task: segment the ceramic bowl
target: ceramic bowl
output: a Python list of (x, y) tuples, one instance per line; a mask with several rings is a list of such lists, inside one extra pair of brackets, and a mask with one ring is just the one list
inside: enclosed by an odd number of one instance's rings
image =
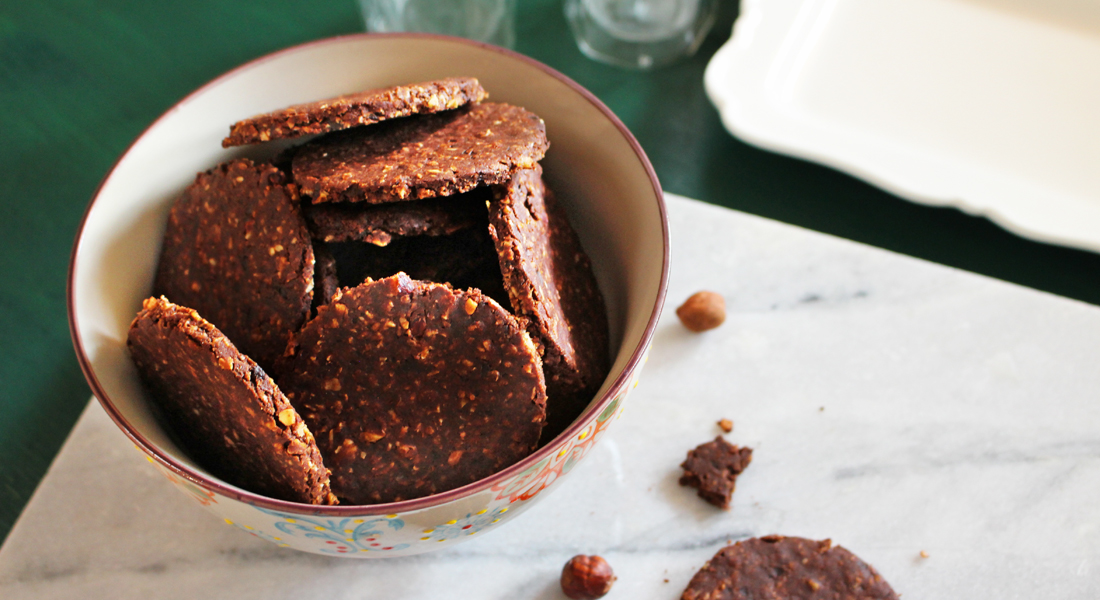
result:
[[(276, 544), (308, 552), (355, 557), (403, 556), (442, 548), (496, 528), (542, 498), (585, 457), (623, 411), (628, 394), (636, 383), (663, 303), (669, 264), (668, 226), (660, 187), (649, 162), (633, 136), (602, 103), (571, 80), (532, 59), (492, 46), (427, 34), (352, 35), (310, 43), (257, 59), (222, 76), (189, 95), (152, 124), (119, 159), (91, 201), (77, 237), (70, 269), (68, 299), (71, 331), (81, 365), (95, 395), (115, 422), (177, 488), (229, 523)], [(150, 291), (168, 208), (197, 173), (236, 156), (263, 157), (271, 148), (222, 149), (220, 142), (232, 122), (261, 112), (359, 90), (455, 75), (476, 76), (496, 101), (524, 106), (544, 118), (551, 147), (543, 163), (548, 184), (556, 190), (589, 255), (609, 308), (613, 366), (600, 391), (580, 417), (557, 438), (517, 464), (480, 481), (430, 497), (379, 505), (319, 507), (271, 499), (240, 489), (209, 474), (179, 449), (155, 420), (124, 345), (129, 325)]]

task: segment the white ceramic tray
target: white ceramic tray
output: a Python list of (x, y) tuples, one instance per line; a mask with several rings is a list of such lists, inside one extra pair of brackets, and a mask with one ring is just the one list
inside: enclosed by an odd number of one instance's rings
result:
[(707, 92), (721, 113), (724, 125), (739, 138), (766, 148), (820, 162), (862, 178), (912, 201), (954, 207), (989, 218), (1014, 233), (1042, 241), (1100, 251), (1100, 1), (1080, 0), (744, 0), (732, 39), (715, 55), (704, 76)]

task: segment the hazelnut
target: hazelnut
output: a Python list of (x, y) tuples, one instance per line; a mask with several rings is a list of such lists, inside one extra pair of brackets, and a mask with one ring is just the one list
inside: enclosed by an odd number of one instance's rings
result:
[(594, 600), (603, 596), (609, 592), (616, 578), (609, 564), (600, 556), (577, 555), (568, 561), (563, 568), (561, 578), (561, 587), (566, 596), (574, 600)]
[(725, 303), (722, 295), (709, 291), (701, 291), (692, 295), (676, 310), (676, 314), (685, 327), (694, 332), (700, 332), (715, 328), (721, 325), (725, 319)]

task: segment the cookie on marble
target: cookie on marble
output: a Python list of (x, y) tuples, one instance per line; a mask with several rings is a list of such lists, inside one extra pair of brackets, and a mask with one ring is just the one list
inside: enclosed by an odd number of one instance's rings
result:
[(193, 308), (227, 335), (239, 349), (267, 369), (282, 354), (292, 333), (301, 327), (309, 316), (314, 284), (314, 257), (311, 240), (299, 207), (296, 190), (274, 166), (241, 159), (222, 164), (199, 175), (171, 207), (154, 283), (154, 295), (162, 295), (177, 304)]
[(748, 539), (722, 549), (694, 576), (681, 596), (681, 600), (833, 599), (854, 600), (897, 600), (898, 596), (875, 569), (841, 546), (832, 546), (831, 540), (815, 541), (802, 538), (773, 535), (760, 538)]
[(542, 159), (549, 145), (542, 119), (525, 109), (505, 104), (481, 103), (442, 113), (392, 120), (368, 127), (360, 127), (325, 135), (302, 146), (295, 154), (292, 163), (294, 181), (313, 202), (357, 202), (380, 203), (448, 196), (469, 191), (481, 185), (506, 183), (517, 169), (530, 168)]
[(370, 90), (290, 107), (280, 110), (255, 116), (233, 124), (230, 128), (230, 134), (222, 142), (223, 147), (229, 147), (330, 132), (379, 122), (389, 119), (456, 109), (469, 103), (477, 103), (489, 97), (476, 78), (456, 77), (439, 80)]
[(314, 238), (324, 242), (361, 241), (384, 247), (396, 239), (408, 237), (449, 235), (461, 230), (476, 226), (485, 220), (485, 204), (489, 197), (488, 188), (478, 188), (473, 191), (450, 198), (435, 198), (408, 202), (377, 204), (355, 203), (323, 203), (304, 206), (304, 212), (310, 231)]
[(545, 387), (538, 355), (528, 335), (513, 316), (491, 299), (475, 291), (460, 291), (441, 284), (412, 280), (401, 274), (340, 291), (296, 336), (281, 364), (280, 385), (313, 429), (327, 466), (332, 470), (332, 489), (344, 504), (371, 504), (404, 500), (439, 493), (474, 482), (519, 461), (535, 449), (545, 417)]
[(684, 472), (679, 481), (680, 485), (696, 488), (699, 496), (708, 502), (723, 509), (728, 509), (737, 478), (752, 461), (752, 448), (734, 446), (718, 435), (713, 441), (702, 444), (688, 452), (686, 460), (680, 465)]
[(240, 353), (232, 342), (194, 310), (171, 303), (164, 298), (146, 298), (128, 333), (127, 346), (152, 402), (158, 408), (172, 434), (199, 465), (224, 481), (255, 493), (282, 500), (312, 504), (337, 504), (329, 488), (329, 473), (307, 425), (264, 371), (248, 357)]
[(587, 407), (609, 371), (608, 326), (605, 304), (586, 254), (566, 215), (543, 182), (541, 165), (533, 168), (518, 171), (506, 185), (494, 188), (494, 197), (489, 206), (489, 230), (494, 240), (504, 284), (514, 313), (527, 320), (529, 332), (540, 346), (548, 392), (548, 421), (543, 440), (550, 439), (569, 425)]

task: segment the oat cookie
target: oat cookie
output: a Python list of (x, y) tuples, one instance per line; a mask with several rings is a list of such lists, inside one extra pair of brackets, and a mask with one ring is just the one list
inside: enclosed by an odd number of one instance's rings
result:
[(272, 498), (314, 504), (336, 504), (329, 488), (329, 474), (308, 427), (277, 387), (258, 365), (237, 350), (233, 343), (194, 310), (170, 303), (164, 297), (146, 299), (128, 334), (127, 346), (153, 403), (163, 415), (169, 429), (189, 455), (206, 470), (229, 483)]
[(713, 441), (702, 444), (690, 451), (681, 466), (684, 472), (679, 481), (681, 485), (697, 488), (699, 497), (723, 509), (728, 509), (737, 478), (752, 461), (752, 448), (734, 446), (718, 435)]
[(774, 535), (745, 540), (722, 549), (695, 575), (681, 596), (681, 600), (749, 600), (766, 599), (817, 600), (897, 600), (898, 596), (876, 570), (842, 547), (832, 545), (830, 540), (817, 541), (801, 538)]
[(198, 175), (170, 210), (154, 286), (154, 294), (166, 296), (172, 302), (195, 309), (228, 336), (239, 349), (267, 369), (283, 353), (291, 333), (301, 327), (309, 315), (313, 289), (314, 258), (311, 241), (292, 186), (284, 185), (283, 174), (274, 167), (242, 159), (223, 164)]
[(405, 237), (450, 235), (458, 231), (479, 225), (485, 221), (485, 204), (489, 197), (488, 188), (479, 188), (452, 198), (436, 198), (407, 202), (379, 204), (353, 203), (325, 203), (308, 205), (303, 209), (313, 238), (326, 242), (361, 241), (384, 247), (394, 240)]
[(602, 383), (609, 369), (608, 328), (605, 306), (588, 258), (566, 216), (542, 181), (540, 165), (532, 169), (519, 170), (507, 185), (494, 188), (494, 198), (489, 207), (489, 230), (494, 240), (505, 287), (515, 314), (528, 320), (531, 336), (540, 344), (548, 393), (548, 423), (544, 435), (544, 441), (562, 431), (582, 412)]
[(381, 203), (453, 195), (471, 190), (480, 185), (506, 183), (516, 169), (533, 167), (544, 155), (548, 147), (543, 120), (525, 109), (505, 104), (483, 103), (448, 112), (388, 121), (368, 128), (356, 128), (326, 135), (301, 147), (293, 158), (293, 179), (314, 203), (335, 201)]
[(230, 134), (222, 142), (222, 147), (228, 147), (329, 132), (376, 123), (389, 119), (454, 109), (483, 100), (489, 96), (475, 78), (458, 77), (426, 82), (365, 91), (320, 101), (293, 106), (275, 112), (258, 115), (230, 126)]
[(332, 473), (333, 491), (346, 504), (370, 504), (403, 500), (438, 493), (479, 480), (525, 457), (535, 448), (545, 417), (544, 383), (537, 353), (527, 334), (510, 314), (489, 298), (476, 292), (454, 290), (446, 285), (411, 280), (404, 273), (340, 291), (295, 337), (281, 366), (281, 387), (316, 433), (319, 447)]

